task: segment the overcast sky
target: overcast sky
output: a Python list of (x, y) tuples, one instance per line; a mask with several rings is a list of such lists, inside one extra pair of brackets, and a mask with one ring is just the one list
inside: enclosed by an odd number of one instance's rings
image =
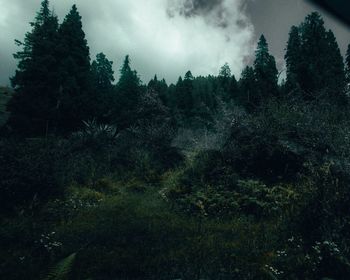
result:
[[(307, 14), (317, 8), (308, 4), (303, 0), (161, 0), (105, 0), (101, 1), (85, 0), (51, 0), (51, 5), (61, 21), (72, 5), (76, 3), (83, 18), (83, 23), (93, 59), (97, 52), (104, 52), (114, 63), (114, 69), (117, 73), (125, 54), (131, 55), (132, 65), (138, 72), (145, 83), (155, 74), (164, 78), (169, 82), (174, 82), (189, 69), (195, 75), (217, 74), (219, 69), (227, 61), (237, 78), (244, 66), (251, 61), (257, 39), (262, 32), (266, 35), (271, 51), (275, 56), (280, 68), (283, 67), (284, 50), (291, 25), (300, 23)], [(15, 71), (16, 63), (12, 56), (16, 49), (14, 39), (23, 39), (26, 32), (30, 29), (29, 22), (33, 20), (42, 0), (0, 0), (0, 84), (9, 84), (8, 79)], [(334, 31), (343, 52), (350, 41), (350, 30), (324, 13), (326, 25)]]

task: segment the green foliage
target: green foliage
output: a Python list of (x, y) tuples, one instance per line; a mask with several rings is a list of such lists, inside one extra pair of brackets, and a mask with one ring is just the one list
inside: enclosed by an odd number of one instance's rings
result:
[(13, 56), (19, 61), (15, 76), (11, 79), (12, 85), (15, 90), (14, 96), (8, 104), (8, 109), (11, 113), (8, 123), (12, 130), (21, 135), (29, 136), (46, 135), (50, 132), (54, 131), (54, 125), (57, 119), (57, 108), (59, 83), (58, 85), (59, 75), (57, 66), (58, 62), (57, 46), (58, 38), (58, 18), (49, 10), (48, 1), (43, 1), (40, 10), (37, 14), (35, 21), (31, 24), (32, 30), (25, 35), (24, 42), (16, 41), (23, 49)]
[(289, 35), (286, 52), (285, 54), (285, 58), (287, 69), (287, 92), (294, 90), (298, 87), (298, 75), (300, 68), (299, 70), (301, 63), (301, 40), (299, 32), (299, 28), (295, 26), (292, 26)]
[(291, 31), (287, 47), (286, 59), (287, 65), (287, 84), (293, 89), (301, 89), (305, 99), (309, 100), (321, 96), (326, 97), (330, 100), (336, 103), (344, 103), (345, 99), (344, 92), (345, 83), (344, 64), (337, 42), (332, 31), (326, 31), (322, 17), (318, 13), (314, 12), (307, 16), (299, 28), (293, 27)]
[(1, 87), (0, 88), (0, 130), (4, 128), (2, 128), (6, 123), (7, 121), (9, 116), (9, 112), (7, 110), (7, 105), (8, 103), (11, 99), (13, 94), (13, 90), (9, 88)]
[(60, 85), (59, 92), (60, 96), (59, 109), (59, 127), (62, 133), (74, 131), (82, 126), (82, 120), (88, 120), (94, 118), (96, 115), (95, 105), (96, 97), (93, 90), (92, 77), (90, 66), (90, 58), (89, 49), (82, 26), (81, 17), (77, 9), (76, 5), (73, 5), (70, 11), (65, 18), (60, 26), (58, 31), (60, 39), (58, 46), (60, 65), (59, 63), (60, 77), (59, 81)]
[(129, 56), (127, 55), (122, 66), (120, 70), (120, 76), (119, 80), (117, 84), (117, 94), (113, 101), (113, 107), (111, 116), (114, 124), (120, 129), (125, 129), (130, 127), (134, 125), (137, 119), (137, 109), (139, 104), (141, 93), (141, 82), (136, 71), (131, 69)]
[(114, 94), (115, 94), (113, 85), (114, 77), (114, 72), (112, 68), (113, 62), (108, 60), (106, 56), (102, 53), (96, 54), (96, 60), (93, 61), (91, 65), (91, 70), (94, 81), (94, 89), (96, 97), (94, 108), (95, 106), (96, 117), (100, 122), (105, 123), (112, 123), (111, 117)]
[(47, 140), (37, 140), (33, 139), (25, 142), (15, 144), (6, 141), (0, 142), (0, 172), (1, 176), (0, 181), (1, 212), (8, 212), (12, 213), (14, 210), (18, 212), (27, 207), (32, 211), (43, 202), (62, 193), (64, 177), (60, 164), (64, 157), (61, 150), (62, 145), (58, 142)]
[(257, 102), (258, 104), (258, 98), (256, 94), (255, 95), (256, 89), (256, 82), (255, 78), (254, 69), (251, 67), (247, 66), (243, 71), (241, 75), (241, 78), (239, 82), (240, 93), (238, 99), (237, 98), (238, 103), (242, 105), (249, 110), (254, 110), (256, 107)]
[(269, 54), (268, 44), (263, 34), (261, 36), (258, 43), (257, 49), (255, 53), (254, 70), (256, 82), (256, 86), (257, 104), (254, 105), (259, 105), (262, 101), (271, 96), (276, 96), (278, 92), (278, 86), (277, 88), (278, 78), (278, 72), (276, 66), (275, 58)]
[(53, 267), (48, 274), (44, 279), (47, 280), (68, 280), (69, 278), (68, 276), (72, 270), (76, 257), (76, 253), (73, 253), (67, 257), (62, 260)]

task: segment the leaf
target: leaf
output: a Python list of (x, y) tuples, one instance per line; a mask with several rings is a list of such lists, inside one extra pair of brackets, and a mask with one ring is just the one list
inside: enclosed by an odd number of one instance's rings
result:
[(53, 267), (52, 268), (44, 280), (67, 280), (68, 278), (68, 276), (72, 269), (74, 262), (76, 258), (76, 253), (74, 253), (70, 255), (62, 260)]

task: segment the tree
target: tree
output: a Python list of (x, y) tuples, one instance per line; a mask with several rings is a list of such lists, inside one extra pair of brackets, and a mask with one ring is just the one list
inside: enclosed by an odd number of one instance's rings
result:
[(301, 40), (298, 27), (294, 26), (292, 26), (289, 36), (285, 57), (286, 64), (287, 70), (287, 75), (286, 88), (287, 92), (294, 90), (299, 87), (298, 86), (299, 82), (298, 81), (298, 77), (299, 69), (301, 61), (300, 54), (301, 56)]
[(168, 86), (165, 80), (166, 79), (158, 80), (157, 75), (155, 75), (154, 79), (151, 80), (148, 85), (148, 89), (155, 92), (158, 96), (164, 105), (168, 105), (168, 95), (167, 97)]
[(95, 105), (97, 108), (96, 116), (97, 114), (97, 120), (106, 123), (111, 123), (110, 116), (112, 108), (111, 107), (113, 99), (114, 88), (112, 83), (114, 82), (114, 72), (112, 68), (113, 62), (108, 60), (105, 54), (101, 53), (96, 55), (96, 60), (93, 61), (91, 68), (94, 84), (94, 89), (97, 103)]
[(226, 62), (221, 68), (219, 73), (218, 80), (218, 87), (219, 96), (224, 100), (222, 101), (228, 102), (234, 98), (237, 94), (238, 88), (237, 81), (234, 76), (233, 74), (232, 76), (231, 70), (228, 64)]
[(264, 99), (272, 96), (276, 96), (278, 93), (278, 72), (276, 66), (275, 60), (273, 56), (269, 54), (268, 44), (263, 34), (261, 36), (258, 43), (257, 49), (255, 53), (254, 70), (257, 89), (258, 98), (253, 101), (257, 102), (256, 106)]
[(253, 110), (258, 102), (258, 97), (256, 93), (257, 89), (256, 88), (256, 83), (254, 70), (252, 67), (248, 66), (242, 71), (241, 77), (239, 81), (239, 90), (238, 103), (242, 105), (247, 109), (249, 110)]
[(194, 79), (192, 74), (189, 70), (185, 75), (183, 81), (181, 77), (179, 79), (176, 85), (176, 95), (175, 99), (177, 111), (185, 118), (189, 118), (191, 115), (193, 108), (194, 104), (193, 97), (193, 83)]
[(18, 66), (15, 75), (11, 79), (15, 92), (13, 99), (8, 103), (8, 109), (11, 113), (8, 123), (11, 128), (19, 134), (26, 136), (38, 136), (47, 134), (54, 131), (54, 127), (56, 122), (58, 98), (57, 97), (59, 89), (57, 65), (58, 61), (57, 51), (58, 33), (58, 22), (57, 17), (49, 10), (49, 0), (42, 1), (40, 10), (37, 14), (34, 22), (31, 24), (32, 30), (25, 35), (24, 42), (16, 41), (23, 49), (14, 55), (15, 59), (19, 60)]
[(304, 93), (304, 98), (309, 99), (314, 99), (319, 96), (332, 97), (328, 100), (333, 100), (337, 101), (344, 100), (344, 93), (345, 79), (343, 59), (342, 59), (339, 48), (333, 33), (330, 31), (326, 31), (323, 20), (320, 14), (315, 12), (307, 16), (304, 22), (300, 25), (299, 30), (301, 41), (299, 65), (296, 73), (299, 84)]
[(115, 80), (114, 76), (114, 72), (112, 68), (113, 64), (113, 62), (108, 60), (105, 54), (101, 53), (100, 53), (96, 55), (96, 60), (94, 60), (91, 67), (94, 78), (95, 86), (98, 90), (102, 90), (102, 91), (111, 89), (112, 88), (112, 84)]
[(141, 94), (141, 82), (138, 76), (136, 71), (131, 69), (130, 64), (130, 59), (128, 55), (125, 58), (123, 65), (120, 71), (120, 78), (117, 84), (117, 94), (116, 99), (114, 103), (113, 116), (113, 120), (120, 129), (124, 129), (129, 127), (135, 123), (137, 119), (137, 107), (139, 103)]
[(328, 50), (326, 58), (326, 62), (325, 62), (328, 66), (326, 69), (325, 76), (326, 82), (325, 86), (327, 90), (327, 94), (329, 98), (333, 98), (337, 99), (337, 101), (341, 103), (346, 101), (345, 95), (346, 77), (344, 67), (345, 67), (341, 53), (335, 37), (333, 32), (330, 29), (326, 34), (327, 46)]
[(77, 9), (76, 5), (73, 5), (70, 11), (64, 20), (59, 29), (60, 42), (59, 46), (60, 60), (60, 104), (59, 108), (60, 112), (60, 125), (62, 130), (66, 132), (72, 131), (78, 128), (82, 125), (82, 121), (94, 118), (96, 112), (95, 107), (96, 96), (93, 91), (89, 49), (82, 26), (81, 17)]

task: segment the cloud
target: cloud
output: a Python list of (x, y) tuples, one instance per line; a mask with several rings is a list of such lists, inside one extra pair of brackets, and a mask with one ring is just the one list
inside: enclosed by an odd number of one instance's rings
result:
[[(61, 20), (68, 12), (72, 4), (76, 3), (83, 18), (84, 29), (90, 46), (92, 57), (99, 52), (103, 52), (114, 62), (115, 68), (119, 68), (125, 55), (130, 54), (133, 66), (138, 72), (145, 83), (155, 74), (165, 77), (168, 82), (174, 82), (189, 69), (196, 75), (218, 74), (219, 68), (227, 61), (234, 74), (238, 76), (247, 57), (253, 53), (253, 26), (246, 16), (242, 7), (243, 0), (129, 0), (106, 0), (102, 1), (82, 0), (71, 1), (51, 0), (51, 5)], [(13, 73), (15, 61), (10, 56), (15, 50), (13, 39), (22, 39), (29, 28), (29, 21), (33, 20), (41, 1), (37, 0), (0, 0), (0, 8), (2, 12), (0, 19), (0, 26), (2, 30), (0, 34), (0, 83), (4, 83), (6, 76)]]

